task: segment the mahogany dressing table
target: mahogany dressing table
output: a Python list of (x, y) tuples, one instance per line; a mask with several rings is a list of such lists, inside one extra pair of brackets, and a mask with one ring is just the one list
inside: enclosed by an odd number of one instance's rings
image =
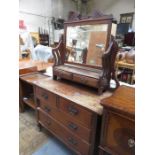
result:
[[(100, 104), (101, 100), (113, 95), (108, 90), (110, 86), (110, 79), (115, 79), (117, 88), (119, 84), (115, 76), (114, 62), (118, 49), (117, 44), (112, 36), (110, 36), (111, 32), (112, 16), (105, 16), (97, 19), (87, 19), (79, 21), (65, 22), (65, 35), (60, 40), (59, 44), (52, 51), (55, 58), (55, 62), (53, 68), (53, 77), (49, 77), (37, 72), (20, 76), (20, 95), (22, 100), (21, 104), (24, 112), (24, 105), (26, 104), (32, 107), (36, 111), (38, 126), (46, 129), (71, 149), (78, 155), (94, 155), (98, 154), (98, 148), (100, 136), (101, 124), (101, 117), (103, 113), (103, 106)], [(94, 88), (98, 88), (98, 92), (97, 92)], [(76, 31), (72, 33), (75, 29)]]
[[(33, 88), (32, 92), (34, 93), (34, 101), (33, 99), (34, 108), (37, 114), (37, 120), (39, 128), (43, 127), (46, 129), (61, 141), (65, 144), (77, 154), (82, 155), (94, 155), (97, 153), (98, 149), (100, 135), (101, 123), (101, 119), (103, 108), (100, 104), (101, 99), (111, 96), (112, 93), (108, 91), (99, 96), (96, 91), (92, 88), (86, 87), (73, 82), (60, 79), (58, 80), (54, 80), (50, 77), (44, 75), (40, 73), (32, 73), (20, 77), (21, 85), (23, 85), (23, 83), (27, 83), (32, 84)], [(28, 95), (28, 93), (23, 93), (23, 95)], [(24, 89), (24, 87), (21, 88)]]

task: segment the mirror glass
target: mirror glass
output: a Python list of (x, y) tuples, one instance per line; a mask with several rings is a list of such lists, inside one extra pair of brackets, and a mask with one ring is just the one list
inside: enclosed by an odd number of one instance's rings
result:
[(101, 59), (102, 55), (105, 50), (107, 39), (108, 28), (108, 24), (100, 24), (96, 25), (87, 25), (69, 26), (67, 27), (66, 36), (66, 61), (71, 62), (84, 64), (96, 66), (101, 66)]

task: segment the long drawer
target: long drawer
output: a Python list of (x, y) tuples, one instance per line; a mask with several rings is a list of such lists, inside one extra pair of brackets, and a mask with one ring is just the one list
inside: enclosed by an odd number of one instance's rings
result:
[(73, 74), (69, 72), (64, 71), (56, 69), (54, 69), (54, 74), (62, 78), (69, 79), (67, 80), (72, 80)]
[(39, 108), (37, 108), (38, 112), (38, 115), (39, 123), (49, 130), (65, 143), (67, 145), (73, 149), (73, 150), (77, 152), (76, 153), (78, 152), (78, 154), (83, 155), (89, 155), (90, 147), (90, 145), (77, 136), (73, 134), (64, 126), (59, 122), (57, 121), (53, 118), (48, 115), (43, 111)]
[(80, 137), (88, 142), (91, 142), (91, 131), (93, 131), (89, 129), (85, 127), (84, 127), (75, 119), (71, 116), (65, 114), (65, 113), (58, 109), (53, 107), (52, 104), (47, 103), (40, 101), (40, 105), (41, 109), (57, 120), (59, 121), (67, 128), (73, 133), (78, 135)]
[(84, 76), (76, 74), (74, 74), (73, 77), (73, 81), (75, 81), (79, 83), (85, 84), (89, 86), (96, 87), (94, 88), (98, 87), (98, 80), (94, 78)]

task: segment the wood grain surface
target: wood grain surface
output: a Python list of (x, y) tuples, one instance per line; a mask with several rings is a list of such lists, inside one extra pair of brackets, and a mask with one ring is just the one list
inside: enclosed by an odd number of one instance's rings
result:
[(52, 77), (48, 77), (39, 73), (35, 73), (35, 74), (28, 75), (21, 77), (21, 79), (27, 82), (31, 83), (49, 91), (71, 101), (84, 107), (102, 116), (103, 108), (100, 103), (101, 101), (101, 99), (106, 98), (112, 95), (112, 93), (108, 91), (107, 91), (100, 95), (98, 95), (95, 89), (89, 87), (83, 86), (79, 84), (70, 81), (64, 80), (53, 80)]
[(116, 109), (117, 110), (128, 114), (135, 115), (135, 88), (130, 87), (126, 86), (120, 86), (110, 98), (103, 99), (101, 102), (102, 105), (108, 107), (112, 109)]

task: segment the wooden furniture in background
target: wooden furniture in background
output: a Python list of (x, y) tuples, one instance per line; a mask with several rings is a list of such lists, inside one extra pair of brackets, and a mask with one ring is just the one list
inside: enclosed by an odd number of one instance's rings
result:
[(124, 35), (124, 43), (122, 43), (126, 46), (135, 46), (135, 32), (130, 32)]
[(23, 72), (21, 71), (32, 68), (37, 67), (37, 71), (45, 71), (46, 69), (47, 68), (53, 65), (53, 63), (47, 62), (47, 63), (42, 61), (36, 60), (35, 61), (30, 59), (20, 59), (19, 62), (19, 72)]
[(39, 34), (38, 32), (30, 32), (30, 35), (36, 39), (38, 45), (40, 43)]
[[(57, 80), (57, 76), (58, 77), (66, 79), (87, 85), (98, 89), (98, 94), (101, 94), (110, 87), (110, 80), (113, 79), (116, 81), (116, 87), (120, 86), (119, 85), (119, 82), (117, 80), (115, 76), (115, 72), (114, 65), (115, 60), (118, 49), (117, 43), (115, 41), (113, 37), (110, 37), (112, 21), (113, 17), (111, 16), (104, 16), (101, 18), (80, 20), (80, 21), (65, 22), (64, 25), (65, 29), (65, 33), (64, 38), (62, 36), (59, 43), (57, 47), (52, 50), (55, 61), (53, 68), (53, 79)], [(87, 24), (93, 25), (96, 24), (107, 24), (108, 26), (106, 44), (105, 42), (105, 47), (106, 51), (102, 52), (104, 53), (102, 57), (102, 66), (98, 67), (90, 65), (83, 64), (73, 63), (66, 61), (65, 56), (66, 58), (66, 35), (67, 27), (70, 26), (82, 25), (86, 25)], [(88, 56), (88, 51), (87, 54)]]
[[(127, 69), (131, 70), (132, 74), (130, 75), (125, 75), (128, 76), (126, 79), (127, 80), (123, 82), (126, 82), (130, 84), (134, 84), (135, 80), (135, 64), (130, 64), (124, 61), (116, 61), (115, 65), (116, 63), (116, 75), (118, 73), (120, 68)], [(123, 79), (119, 79), (120, 81)], [(123, 72), (122, 75), (123, 77)]]
[(39, 28), (39, 33), (38, 31), (39, 35), (39, 42), (40, 44), (45, 46), (49, 46), (49, 36), (48, 31), (41, 28)]
[(30, 95), (33, 90), (34, 96), (34, 104), (33, 108), (37, 111), (37, 118), (38, 126), (46, 129), (55, 136), (78, 155), (93, 155), (97, 153), (97, 148), (99, 144), (99, 137), (101, 125), (101, 119), (103, 108), (100, 104), (101, 99), (111, 96), (111, 92), (106, 92), (99, 97), (94, 90), (90, 88), (84, 87), (70, 81), (61, 80), (57, 81), (51, 79), (51, 77), (46, 77), (38, 72), (33, 74), (28, 74), (20, 77), (21, 84), (22, 88), (23, 96), (29, 95), (27, 87), (24, 85), (31, 85)]
[(102, 100), (101, 103), (104, 108), (102, 121), (101, 138), (99, 147), (100, 153), (100, 155), (103, 155), (107, 153), (114, 155), (134, 155), (135, 153), (135, 89), (130, 87), (124, 86), (120, 86), (111, 97)]

